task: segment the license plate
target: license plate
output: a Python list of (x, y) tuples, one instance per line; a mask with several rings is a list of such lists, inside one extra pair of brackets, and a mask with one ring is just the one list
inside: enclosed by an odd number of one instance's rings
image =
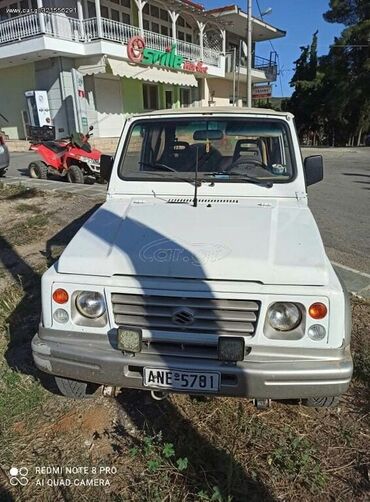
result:
[(166, 369), (144, 368), (143, 379), (143, 383), (145, 387), (161, 388), (179, 390), (185, 391), (189, 390), (205, 392), (217, 392), (219, 389), (220, 374), (213, 372), (202, 372)]

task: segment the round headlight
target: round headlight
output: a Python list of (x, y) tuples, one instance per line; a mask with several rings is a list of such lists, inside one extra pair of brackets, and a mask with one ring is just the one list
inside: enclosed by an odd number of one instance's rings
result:
[(79, 312), (84, 316), (88, 318), (96, 318), (101, 317), (104, 313), (106, 309), (104, 300), (103, 295), (97, 292), (89, 291), (83, 291), (77, 296), (76, 301), (76, 306)]
[(294, 303), (286, 302), (277, 302), (272, 305), (269, 309), (267, 313), (267, 317), (268, 321), (272, 328), (276, 330), (283, 331), (288, 331), (292, 330), (297, 327), (300, 323), (302, 317), (300, 309)]

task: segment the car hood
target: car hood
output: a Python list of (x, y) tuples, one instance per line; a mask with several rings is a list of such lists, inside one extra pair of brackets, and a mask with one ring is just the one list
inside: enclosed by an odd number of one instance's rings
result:
[(57, 267), (58, 273), (103, 276), (121, 275), (216, 280), (251, 281), (265, 284), (298, 285), (324, 285), (328, 283), (328, 263), (318, 229), (311, 213), (306, 205), (291, 199), (284, 202), (253, 199), (243, 201), (210, 202), (193, 207), (190, 203), (176, 204), (157, 199), (149, 200), (124, 200), (112, 199), (99, 208), (79, 231), (69, 244), (60, 258)]

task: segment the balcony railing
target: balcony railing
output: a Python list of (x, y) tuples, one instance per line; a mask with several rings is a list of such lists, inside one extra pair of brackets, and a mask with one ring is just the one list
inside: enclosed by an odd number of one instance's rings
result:
[[(266, 80), (271, 82), (276, 81), (277, 77), (277, 64), (274, 58), (267, 59), (259, 56), (254, 56), (253, 58), (252, 65), (253, 69), (264, 71)], [(231, 73), (234, 71), (233, 56), (232, 54), (228, 53), (226, 57), (226, 62), (225, 69), (226, 73)], [(243, 56), (240, 61), (240, 69), (246, 70), (247, 66), (246, 61)], [(238, 72), (239, 70), (239, 60), (237, 55), (236, 62), (235, 71)]]
[(0, 44), (3, 43), (18, 41), (24, 38), (31, 37), (40, 33), (39, 18), (37, 14), (28, 14), (30, 15), (16, 17), (11, 19), (0, 22)]
[[(100, 38), (119, 43), (126, 43), (130, 38), (141, 34), (140, 28), (104, 18), (101, 19), (101, 29), (99, 34), (97, 18), (91, 18), (81, 21), (64, 15), (45, 13), (43, 15), (45, 30), (41, 29), (39, 16), (35, 13), (16, 17), (6, 21), (0, 22), (0, 44), (18, 41), (43, 34), (65, 40), (86, 43)], [(190, 60), (201, 60), (206, 64), (220, 66), (220, 52), (205, 46), (202, 53), (200, 45), (194, 44), (180, 40), (176, 40), (176, 47), (179, 54)], [(148, 47), (164, 51), (174, 43), (172, 37), (164, 36), (144, 29), (143, 36)]]

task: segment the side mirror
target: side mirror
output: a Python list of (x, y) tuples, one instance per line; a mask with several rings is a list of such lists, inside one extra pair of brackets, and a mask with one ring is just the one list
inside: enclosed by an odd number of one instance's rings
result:
[(105, 181), (109, 182), (111, 176), (114, 158), (112, 156), (108, 155), (102, 154), (100, 158), (100, 175)]
[(321, 155), (315, 155), (313, 156), (309, 156), (304, 159), (304, 173), (306, 182), (306, 186), (309, 186), (319, 182), (323, 179), (323, 159)]

